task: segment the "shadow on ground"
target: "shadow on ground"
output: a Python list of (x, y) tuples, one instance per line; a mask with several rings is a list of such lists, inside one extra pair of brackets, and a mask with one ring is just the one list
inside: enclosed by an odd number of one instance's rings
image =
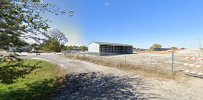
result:
[[(146, 89), (144, 90), (150, 89), (142, 80), (141, 78), (123, 78), (109, 74), (108, 75), (100, 73), (93, 73), (95, 72), (91, 73), (73, 74), (67, 76), (66, 79), (66, 84), (52, 95), (52, 99), (57, 100), (69, 100), (88, 99), (111, 99), (109, 100), (116, 99), (123, 99), (121, 100), (132, 99), (134, 100), (139, 99), (158, 99), (157, 95), (153, 94), (149, 94), (143, 93), (138, 92), (138, 89)], [(133, 85), (129, 84), (132, 82), (130, 81), (133, 81)]]

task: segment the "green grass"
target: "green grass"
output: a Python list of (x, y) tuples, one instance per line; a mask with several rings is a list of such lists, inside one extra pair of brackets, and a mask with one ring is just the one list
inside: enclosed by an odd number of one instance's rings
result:
[(60, 69), (58, 69), (57, 65), (49, 63), (49, 62), (42, 61), (36, 60), (22, 60), (24, 61), (12, 62), (0, 62), (0, 100), (17, 100), (44, 99), (48, 99), (49, 95), (60, 85), (60, 77), (63, 75), (60, 75)]

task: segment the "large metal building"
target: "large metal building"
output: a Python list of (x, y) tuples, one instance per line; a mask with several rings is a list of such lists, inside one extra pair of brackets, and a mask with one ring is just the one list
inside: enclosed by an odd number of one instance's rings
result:
[(93, 42), (89, 44), (88, 47), (88, 52), (89, 54), (102, 55), (108, 55), (123, 54), (132, 54), (133, 52), (133, 46), (131, 45), (126, 44), (114, 43), (98, 42)]

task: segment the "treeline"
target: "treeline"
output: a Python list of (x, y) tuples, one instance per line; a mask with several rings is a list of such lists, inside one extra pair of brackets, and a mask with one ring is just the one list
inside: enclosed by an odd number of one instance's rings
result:
[(31, 48), (33, 48), (35, 52), (60, 52), (66, 50), (72, 51), (71, 50), (83, 51), (83, 52), (88, 50), (89, 49), (85, 46), (74, 46), (76, 45), (70, 46), (66, 46), (62, 44), (60, 44), (58, 40), (53, 38), (51, 39), (50, 39), (42, 44), (35, 44), (31, 45)]
[[(148, 49), (151, 51), (159, 51), (172, 50), (177, 50), (179, 48), (175, 47), (167, 48), (163, 48), (162, 45), (158, 44), (154, 44)], [(180, 48), (183, 49), (185, 48)]]
[(64, 46), (66, 47), (62, 50), (74, 50), (87, 51), (88, 49), (88, 47), (84, 46), (78, 46), (72, 45), (74, 46)]

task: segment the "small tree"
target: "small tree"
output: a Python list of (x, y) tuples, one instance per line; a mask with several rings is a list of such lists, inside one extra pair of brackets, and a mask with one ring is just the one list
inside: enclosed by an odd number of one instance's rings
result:
[(34, 48), (35, 51), (39, 51), (40, 49), (40, 47), (41, 45), (34, 43), (36, 44), (31, 44), (32, 51)]
[(179, 48), (175, 47), (171, 47), (172, 50), (177, 50)]
[(60, 52), (62, 48), (61, 49), (62, 45), (60, 45), (60, 44), (56, 39), (52, 38), (53, 39), (50, 39), (43, 44), (41, 50), (47, 52)]
[(150, 49), (152, 51), (157, 51), (161, 49), (163, 47), (159, 44), (155, 44), (151, 46)]
[(68, 40), (64, 33), (57, 29), (52, 29), (54, 30), (49, 31), (50, 37), (53, 38), (58, 39), (56, 40), (60, 42), (59, 43), (64, 45), (65, 44), (69, 41)]
[(80, 50), (83, 51), (85, 51), (89, 49), (85, 46), (80, 46)]
[(66, 50), (73, 50), (73, 46), (66, 46)]

